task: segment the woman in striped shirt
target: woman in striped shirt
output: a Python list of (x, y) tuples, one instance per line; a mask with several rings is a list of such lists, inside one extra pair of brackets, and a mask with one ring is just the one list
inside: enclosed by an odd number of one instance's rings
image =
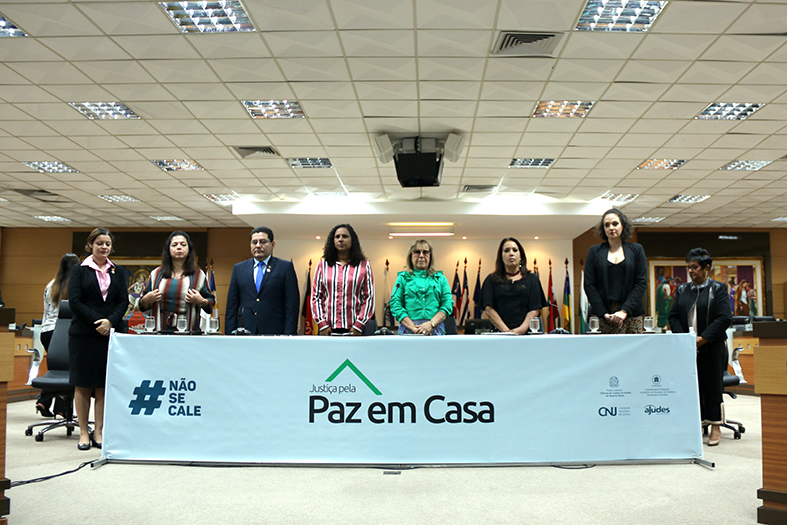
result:
[(317, 266), (314, 276), (311, 297), (312, 315), (318, 326), (319, 335), (329, 335), (333, 333), (349, 333), (359, 336), (374, 313), (374, 281), (371, 267), (362, 250), (355, 230), (348, 224), (339, 224), (332, 229), (325, 243), (323, 258)]
[(213, 294), (208, 290), (205, 273), (197, 267), (194, 247), (187, 233), (175, 230), (169, 237), (164, 247), (161, 266), (152, 271), (148, 282), (139, 303), (140, 310), (145, 311), (152, 308), (152, 313), (156, 320), (156, 331), (175, 329), (175, 316), (186, 316), (188, 331), (196, 331), (199, 327), (201, 309), (210, 314), (216, 301)]

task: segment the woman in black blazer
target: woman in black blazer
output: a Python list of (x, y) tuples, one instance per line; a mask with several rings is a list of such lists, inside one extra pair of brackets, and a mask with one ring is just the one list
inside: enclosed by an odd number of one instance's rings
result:
[(647, 283), (647, 260), (642, 245), (626, 241), (631, 237), (631, 224), (625, 215), (617, 208), (612, 208), (604, 213), (595, 233), (606, 242), (591, 247), (587, 255), (584, 271), (584, 289), (590, 304), (590, 315), (599, 317), (601, 332), (606, 334), (639, 333), (643, 331), (643, 316), (645, 312), (642, 302)]
[[(93, 446), (101, 449), (103, 438), (103, 421), (105, 382), (110, 328), (125, 333), (126, 327), (123, 318), (129, 303), (124, 269), (113, 264), (108, 258), (113, 249), (114, 238), (107, 228), (96, 228), (88, 236), (86, 250), (91, 254), (78, 266), (73, 269), (69, 285), (69, 303), (74, 315), (69, 330), (70, 383), (75, 386), (75, 405), (80, 429), (79, 450), (89, 450)], [(88, 425), (91, 392), (95, 392), (95, 430), (91, 436)]]
[(701, 419), (712, 426), (707, 445), (714, 446), (719, 444), (721, 434), (720, 425), (723, 420), (723, 373), (727, 366), (728, 356), (726, 340), (726, 330), (731, 325), (732, 313), (726, 284), (710, 279), (708, 275), (712, 266), (712, 259), (709, 253), (700, 247), (690, 250), (686, 258), (688, 275), (692, 282), (683, 284), (677, 288), (669, 316), (669, 325), (673, 333), (688, 333), (692, 328), (696, 336), (697, 358), (697, 373), (700, 398)]

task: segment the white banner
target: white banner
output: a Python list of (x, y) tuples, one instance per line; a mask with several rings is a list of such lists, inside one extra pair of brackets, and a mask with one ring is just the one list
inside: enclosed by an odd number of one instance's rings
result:
[(123, 460), (345, 464), (466, 464), (587, 462), (624, 460), (689, 459), (702, 456), (694, 338), (690, 335), (483, 336), (295, 337), (157, 336), (113, 335), (108, 366), (103, 458)]

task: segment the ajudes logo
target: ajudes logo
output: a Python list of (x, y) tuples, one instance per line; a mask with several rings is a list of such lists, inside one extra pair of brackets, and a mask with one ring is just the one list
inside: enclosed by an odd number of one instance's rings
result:
[(309, 398), (309, 424), (325, 422), (336, 424), (353, 423), (357, 424), (368, 422), (375, 424), (416, 424), (419, 413), (428, 422), (433, 424), (448, 423), (494, 423), (495, 416), (493, 403), (489, 401), (468, 401), (464, 402), (454, 401), (446, 401), (446, 397), (438, 394), (432, 395), (422, 402), (406, 401), (373, 402), (365, 406), (361, 401), (332, 401), (327, 396), (353, 394), (363, 387), (353, 385), (351, 381), (346, 385), (332, 385), (333, 381), (348, 368), (376, 397), (384, 394), (347, 358), (338, 368), (331, 373), (322, 385), (313, 384)]

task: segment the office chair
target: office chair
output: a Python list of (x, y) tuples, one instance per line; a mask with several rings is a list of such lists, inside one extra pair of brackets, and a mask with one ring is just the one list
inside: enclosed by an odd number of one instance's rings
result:
[(35, 441), (44, 441), (44, 433), (56, 428), (65, 427), (67, 436), (71, 436), (74, 428), (78, 426), (78, 422), (73, 418), (73, 406), (74, 386), (69, 384), (68, 330), (72, 319), (72, 313), (68, 301), (64, 299), (60, 305), (59, 314), (47, 354), (47, 364), (48, 370), (43, 376), (34, 378), (31, 383), (34, 388), (45, 389), (54, 392), (64, 400), (66, 411), (64, 418), (45, 421), (30, 425), (25, 431), (26, 436), (33, 435), (33, 427), (44, 426), (35, 436)]
[[(725, 405), (722, 403), (722, 422), (721, 427), (726, 428), (733, 431), (733, 435), (734, 439), (741, 439), (741, 435), (747, 431), (742, 423), (732, 420), (726, 418), (726, 412)], [(731, 374), (726, 368), (723, 372), (723, 393), (729, 396), (733, 399), (737, 399), (737, 394), (729, 389), (733, 388), (740, 385), (740, 379), (737, 375)], [(728, 337), (728, 343), (727, 345), (730, 362), (737, 362), (739, 352), (743, 350), (742, 345), (732, 350), (732, 329), (728, 329), (727, 333)], [(708, 424), (703, 424), (703, 433), (708, 434)]]
[(444, 322), (445, 329), (446, 335), (458, 335), (458, 330), (456, 320), (453, 316), (447, 316)]
[(369, 336), (374, 335), (378, 328), (376, 319), (373, 316), (365, 325), (362, 331), (362, 336)]

